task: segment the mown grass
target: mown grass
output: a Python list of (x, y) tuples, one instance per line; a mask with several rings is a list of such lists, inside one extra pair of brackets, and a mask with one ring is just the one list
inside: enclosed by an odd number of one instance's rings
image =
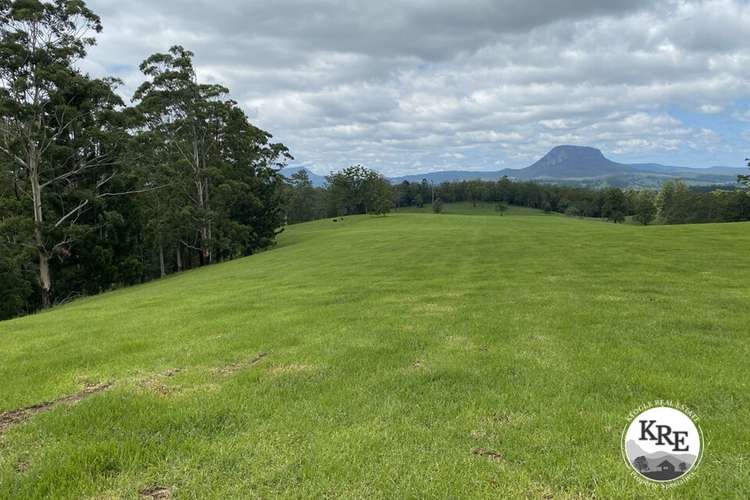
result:
[[(638, 227), (551, 216), (398, 214), (381, 217), (347, 217), (343, 222), (320, 221), (287, 228), (277, 249), (252, 257), (188, 272), (152, 283), (78, 301), (47, 313), (0, 323), (0, 413), (74, 393), (89, 384), (112, 382), (111, 388), (72, 405), (60, 405), (0, 433), (0, 497), (35, 498), (136, 497), (145, 487), (166, 487), (174, 497), (268, 497), (705, 498), (742, 498), (750, 495), (747, 444), (750, 440), (749, 368), (750, 224)], [(703, 463), (687, 483), (673, 489), (657, 489), (634, 480), (620, 455), (620, 437), (630, 411), (656, 398), (680, 401), (698, 413), (706, 441)], [(471, 452), (479, 447), (501, 455), (495, 460)]]
[[(471, 203), (473, 202), (457, 202), (443, 204), (442, 214), (459, 215), (498, 215), (502, 216), (509, 215), (538, 215), (543, 216), (562, 215), (557, 213), (546, 213), (541, 210), (514, 205), (506, 205), (506, 212), (497, 211), (495, 203), (483, 202)], [(432, 203), (426, 203), (421, 207), (410, 206), (397, 209), (397, 213), (433, 213)]]

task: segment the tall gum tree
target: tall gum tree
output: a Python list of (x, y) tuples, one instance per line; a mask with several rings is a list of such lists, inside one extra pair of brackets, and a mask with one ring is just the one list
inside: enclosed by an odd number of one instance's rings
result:
[(166, 146), (164, 164), (177, 171), (179, 176), (174, 185), (178, 185), (180, 179), (189, 181), (183, 187), (183, 193), (193, 209), (191, 215), (199, 229), (198, 248), (201, 264), (210, 263), (212, 259), (211, 247), (213, 214), (211, 209), (210, 184), (213, 172), (211, 158), (218, 153), (217, 149), (220, 141), (223, 97), (229, 92), (224, 86), (198, 83), (192, 61), (193, 53), (180, 46), (174, 46), (166, 53), (157, 53), (145, 60), (139, 67), (148, 79), (136, 91), (134, 98), (149, 130), (160, 137)]
[(115, 173), (115, 142), (118, 108), (122, 103), (112, 90), (115, 81), (91, 79), (76, 69), (76, 62), (85, 56), (87, 47), (96, 43), (92, 35), (101, 31), (101, 20), (80, 0), (56, 0), (48, 3), (35, 0), (0, 0), (0, 147), (16, 189), (26, 201), (24, 208), (31, 222), (31, 233), (27, 245), (33, 248), (37, 256), (38, 278), (43, 308), (51, 305), (53, 284), (49, 260), (54, 257), (64, 258), (80, 227), (76, 225), (82, 213), (91, 207), (97, 198), (114, 195), (106, 190)]
[[(166, 53), (158, 53), (149, 57), (139, 66), (147, 80), (136, 90), (133, 100), (143, 123), (142, 140), (149, 144), (154, 177), (170, 179), (168, 189), (174, 203), (172, 210), (174, 216), (162, 215), (158, 218), (166, 222), (155, 227), (161, 261), (167, 226), (193, 226), (194, 241), (180, 240), (180, 245), (198, 251), (200, 265), (239, 253), (247, 253), (272, 242), (274, 232), (267, 227), (277, 224), (280, 216), (281, 181), (275, 170), (291, 158), (285, 145), (269, 143), (271, 135), (251, 125), (237, 103), (228, 98), (228, 89), (223, 86), (199, 83), (192, 60), (194, 54), (180, 46), (174, 46)], [(177, 233), (183, 235), (186, 231), (181, 228)]]

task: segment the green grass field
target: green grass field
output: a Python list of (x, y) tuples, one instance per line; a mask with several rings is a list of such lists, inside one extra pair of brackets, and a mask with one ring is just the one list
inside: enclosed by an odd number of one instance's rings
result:
[[(750, 224), (638, 227), (511, 211), (506, 215), (452, 215), (399, 212), (385, 217), (347, 217), (343, 222), (321, 221), (289, 227), (273, 250), (247, 258), (180, 274), (152, 283), (81, 300), (49, 312), (0, 323), (0, 413), (71, 395), (97, 384), (113, 384), (75, 403), (67, 401), (0, 429), (0, 498), (137, 498), (140, 491), (168, 490), (173, 497), (498, 498), (747, 498), (750, 494), (750, 307)], [(621, 434), (633, 409), (656, 398), (682, 402), (698, 414), (706, 442), (702, 464), (687, 483), (669, 490), (645, 485), (632, 477), (620, 454)]]
[[(525, 207), (510, 205), (506, 205), (507, 209), (503, 214), (497, 211), (494, 203), (480, 202), (474, 204), (470, 202), (458, 202), (456, 203), (444, 204), (442, 214), (447, 215), (499, 215), (503, 216), (512, 215), (538, 215), (543, 216), (562, 215), (555, 213), (544, 213), (543, 211)], [(433, 213), (432, 206), (429, 202), (422, 207), (406, 207), (397, 209), (397, 213)]]

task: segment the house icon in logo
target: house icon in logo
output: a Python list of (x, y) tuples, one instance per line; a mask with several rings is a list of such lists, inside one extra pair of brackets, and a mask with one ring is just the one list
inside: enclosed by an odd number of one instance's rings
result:
[(667, 460), (664, 460), (657, 466), (661, 472), (675, 472), (675, 467), (672, 463)]

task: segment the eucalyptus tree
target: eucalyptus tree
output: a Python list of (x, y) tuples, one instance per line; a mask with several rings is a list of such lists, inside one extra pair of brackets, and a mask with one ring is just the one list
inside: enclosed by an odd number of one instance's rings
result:
[[(220, 85), (199, 83), (193, 63), (193, 53), (180, 46), (174, 46), (166, 53), (157, 53), (146, 59), (139, 67), (147, 79), (135, 92), (134, 101), (142, 119), (142, 135), (147, 136), (156, 176), (168, 180), (168, 193), (158, 199), (171, 206), (157, 208), (162, 218), (173, 222), (156, 226), (162, 227), (179, 225), (187, 229), (180, 230), (179, 247), (197, 250), (200, 264), (206, 264), (220, 258), (248, 253), (271, 243), (281, 222), (281, 179), (276, 171), (290, 156), (285, 145), (270, 143), (271, 135), (250, 124), (245, 113), (228, 96), (228, 89)], [(157, 240), (165, 239), (162, 233)]]
[[(190, 232), (190, 225), (186, 223), (188, 208), (183, 206), (183, 199), (174, 188), (174, 184), (179, 184), (179, 170), (175, 169), (170, 161), (170, 149), (158, 131), (147, 131), (143, 125), (143, 118), (140, 113), (136, 113), (137, 118), (131, 155), (133, 163), (137, 165), (138, 174), (144, 184), (151, 186), (152, 190), (141, 197), (140, 207), (144, 216), (144, 237), (150, 249), (156, 251), (159, 265), (159, 274), (162, 278), (167, 274), (170, 261), (174, 261), (175, 269), (180, 272), (183, 268), (183, 258), (184, 244), (182, 243)], [(168, 257), (167, 253), (174, 255), (174, 259)]]
[(670, 180), (663, 183), (656, 199), (656, 204), (658, 212), (658, 216), (661, 222), (668, 224), (681, 224), (689, 222), (694, 207), (692, 197), (687, 184), (680, 180)]
[(641, 191), (635, 195), (634, 205), (633, 209), (634, 213), (634, 219), (638, 222), (644, 225), (647, 225), (655, 220), (657, 213), (657, 208), (655, 202), (656, 194), (649, 191)]
[(220, 107), (228, 91), (225, 87), (198, 83), (192, 60), (194, 54), (180, 46), (174, 46), (166, 53), (157, 53), (144, 60), (140, 67), (147, 79), (136, 91), (134, 100), (145, 121), (146, 130), (152, 137), (152, 142), (162, 144), (154, 148), (156, 155), (155, 164), (172, 179), (171, 189), (178, 191), (190, 209), (188, 216), (193, 222), (198, 236), (196, 242), (183, 240), (183, 244), (198, 251), (201, 263), (211, 262), (212, 218), (210, 191), (211, 178), (215, 173), (211, 163), (211, 156), (217, 152), (220, 128), (216, 123), (221, 120)]
[(393, 208), (393, 189), (389, 181), (383, 175), (371, 170), (367, 180), (367, 193), (366, 191), (367, 207), (369, 212), (378, 215), (386, 215)]
[(291, 224), (313, 220), (320, 217), (319, 202), (320, 197), (319, 192), (313, 185), (306, 170), (300, 169), (292, 175), (286, 182), (285, 190), (286, 194), (285, 199), (286, 210), (285, 217), (285, 222)]
[(292, 157), (287, 147), (280, 143), (271, 142), (271, 134), (251, 124), (243, 110), (233, 101), (226, 101), (223, 108), (223, 127), (220, 134), (220, 154), (216, 159), (216, 177), (215, 196), (218, 202), (217, 222), (221, 224), (217, 248), (221, 253), (221, 258), (230, 258), (242, 255), (248, 255), (275, 243), (275, 238), (283, 224), (284, 206), (283, 177), (278, 173)]
[(624, 222), (629, 210), (628, 209), (626, 196), (621, 189), (612, 187), (605, 190), (602, 194), (602, 216), (616, 223)]
[(101, 31), (100, 19), (80, 0), (56, 0), (52, 2), (33, 0), (0, 0), (0, 151), (4, 158), (2, 165), (18, 200), (17, 215), (19, 219), (18, 244), (31, 249), (35, 256), (42, 307), (48, 307), (52, 300), (53, 279), (49, 261), (55, 257), (62, 260), (68, 256), (70, 245), (87, 230), (79, 219), (99, 199), (117, 194), (110, 190), (117, 173), (117, 161), (124, 136), (120, 107), (122, 103), (112, 90), (117, 81), (93, 79), (76, 69), (76, 63), (96, 41), (91, 35)]

